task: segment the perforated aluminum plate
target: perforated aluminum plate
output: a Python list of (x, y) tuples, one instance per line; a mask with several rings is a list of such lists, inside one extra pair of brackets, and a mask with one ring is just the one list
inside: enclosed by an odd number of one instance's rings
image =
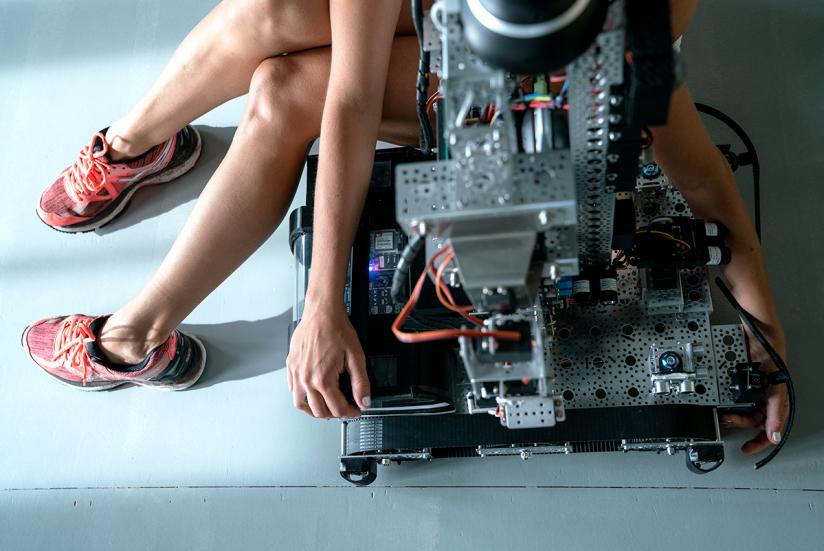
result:
[(636, 219), (639, 226), (649, 225), (654, 218), (665, 216), (684, 216), (692, 218), (693, 214), (686, 201), (674, 185), (664, 175), (653, 180), (639, 179), (636, 195)]
[(746, 339), (741, 325), (714, 325), (712, 331), (715, 353), (718, 363), (718, 373), (721, 401), (722, 405), (733, 405), (732, 393), (729, 389), (731, 382), (729, 372), (735, 365), (749, 361)]
[(547, 227), (567, 225), (575, 221), (575, 196), (568, 153), (564, 151), (536, 154), (521, 154), (514, 156), (509, 167), (511, 178), (492, 178), (485, 171), (479, 174), (468, 170), (459, 170), (456, 161), (421, 162), (398, 165), (396, 176), (396, 204), (399, 222), (408, 230), (418, 223), (430, 221), (447, 221), (459, 214), (466, 216), (487, 216), (500, 212), (509, 215), (517, 214), (525, 209), (532, 211), (546, 210)]
[[(675, 314), (648, 315), (639, 289), (637, 269), (631, 267), (618, 272), (619, 305), (577, 306), (556, 312), (554, 325), (556, 341), (546, 343), (546, 361), (557, 377), (554, 391), (566, 394), (565, 407), (569, 409), (599, 407), (668, 404), (692, 404), (715, 405), (731, 403), (728, 369), (734, 366), (734, 359), (746, 358), (744, 338), (739, 326), (720, 326), (716, 331), (711, 327), (709, 317), (712, 305), (707, 269), (703, 267), (680, 271), (684, 300), (683, 312)], [(651, 393), (648, 360), (651, 344), (675, 341), (701, 343), (705, 349), (701, 360), (696, 365), (703, 377), (698, 382), (703, 393), (660, 397)], [(644, 225), (657, 216), (693, 216), (683, 197), (663, 176), (655, 180), (640, 179), (635, 197), (638, 223)]]
[[(556, 341), (547, 345), (546, 360), (556, 375), (555, 390), (563, 394), (567, 409), (595, 407), (670, 404), (719, 404), (716, 362), (713, 352), (708, 314), (704, 312), (648, 316), (639, 302), (626, 304), (576, 307), (558, 313), (556, 317)], [(695, 362), (697, 370), (706, 374), (699, 381), (699, 394), (660, 396), (652, 395), (648, 361), (651, 345), (667, 341), (702, 343), (705, 352)]]

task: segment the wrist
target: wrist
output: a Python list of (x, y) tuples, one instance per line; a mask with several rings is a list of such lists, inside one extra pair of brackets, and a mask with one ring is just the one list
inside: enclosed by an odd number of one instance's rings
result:
[(343, 299), (343, 291), (326, 287), (313, 287), (310, 283), (305, 299), (304, 312), (311, 314), (320, 311), (328, 313), (336, 313), (345, 312), (345, 305)]

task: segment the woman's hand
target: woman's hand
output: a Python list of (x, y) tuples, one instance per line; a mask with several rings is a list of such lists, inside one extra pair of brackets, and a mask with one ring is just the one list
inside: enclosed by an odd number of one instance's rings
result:
[[(742, 446), (742, 451), (747, 454), (754, 454), (762, 451), (772, 444), (778, 444), (783, 436), (783, 428), (789, 414), (789, 399), (786, 384), (776, 384), (768, 387), (764, 400), (757, 405), (755, 411), (744, 415), (731, 413), (721, 414), (720, 423), (723, 428), (761, 429), (757, 435)], [(774, 363), (752, 336), (749, 340), (750, 356), (752, 361), (761, 363), (762, 373), (769, 374), (778, 370)], [(782, 358), (787, 358), (783, 346), (776, 346), (776, 339), (771, 339), (771, 343)]]
[(340, 389), (340, 375), (348, 371), (356, 403), (362, 410), (370, 406), (370, 386), (365, 367), (365, 359), (361, 345), (342, 305), (314, 305), (307, 302), (302, 319), (292, 337), (287, 363), (287, 381), (294, 400), (295, 407), (314, 417), (328, 419), (332, 417), (356, 417), (360, 415), (359, 409), (348, 403)]

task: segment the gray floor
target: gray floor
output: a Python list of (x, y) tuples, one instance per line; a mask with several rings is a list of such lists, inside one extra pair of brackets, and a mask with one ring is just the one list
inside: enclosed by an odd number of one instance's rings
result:
[[(683, 469), (683, 458), (630, 455), (587, 455), (550, 458), (446, 461), (384, 469), (375, 488), (347, 488), (336, 474), (337, 424), (311, 421), (291, 408), (283, 368), (292, 290), (292, 263), (283, 228), (187, 320), (190, 329), (206, 338), (211, 363), (202, 383), (193, 391), (169, 395), (134, 388), (90, 396), (56, 385), (31, 366), (19, 348), (19, 333), (28, 322), (51, 314), (112, 311), (141, 287), (167, 251), (199, 192), (225, 152), (244, 100), (226, 105), (198, 121), (206, 137), (204, 158), (196, 170), (172, 186), (140, 193), (124, 217), (97, 234), (64, 237), (40, 224), (33, 212), (39, 194), (96, 130), (127, 110), (149, 84), (176, 45), (214, 1), (110, 0), (0, 0), (0, 118), (3, 130), (0, 171), (5, 200), (0, 231), (0, 422), (0, 549), (207, 549), (284, 547), (300, 549), (355, 549), (383, 545), (403, 549), (461, 549), (485, 545), (624, 549), (666, 546), (672, 549), (822, 549), (824, 441), (817, 374), (824, 294), (820, 285), (823, 195), (818, 184), (824, 165), (820, 94), (824, 64), (817, 32), (824, 27), (824, 5), (814, 0), (728, 0), (703, 4), (684, 44), (695, 98), (730, 112), (752, 134), (762, 156), (764, 243), (777, 300), (790, 341), (790, 359), (800, 399), (796, 433), (781, 458), (759, 473), (736, 450), (744, 435), (730, 434), (728, 464), (712, 475), (697, 478)], [(750, 174), (739, 174), (745, 196), (749, 195)], [(719, 141), (730, 137), (711, 125)]]

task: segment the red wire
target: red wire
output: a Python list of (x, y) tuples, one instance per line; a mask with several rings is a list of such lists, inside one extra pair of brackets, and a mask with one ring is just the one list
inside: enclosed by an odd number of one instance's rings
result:
[(443, 98), (443, 96), (439, 94), (439, 92), (435, 91), (437, 92), (433, 93), (427, 101), (426, 106), (426, 112), (428, 113), (430, 112), (432, 107), (437, 100)]
[(478, 330), (462, 329), (450, 329), (438, 330), (415, 333), (404, 332), (401, 328), (419, 299), (428, 272), (433, 269), (434, 263), (441, 257), (448, 253), (452, 253), (451, 247), (446, 247), (431, 257), (426, 269), (422, 273), (417, 282), (409, 299), (398, 316), (393, 323), (392, 330), (398, 340), (405, 343), (414, 343), (453, 339), (462, 336), (483, 338), (488, 337), (504, 340), (520, 340), (521, 334), (515, 331), (502, 331), (482, 332)]
[(437, 272), (434, 279), (437, 297), (443, 306), (450, 310), (459, 314), (473, 324), (481, 327), (484, 323), (478, 318), (469, 314), (473, 307), (471, 306), (462, 307), (458, 306), (449, 290), (445, 285), (443, 279), (443, 273), (445, 269), (454, 257), (454, 253), (450, 253), (438, 268)]

